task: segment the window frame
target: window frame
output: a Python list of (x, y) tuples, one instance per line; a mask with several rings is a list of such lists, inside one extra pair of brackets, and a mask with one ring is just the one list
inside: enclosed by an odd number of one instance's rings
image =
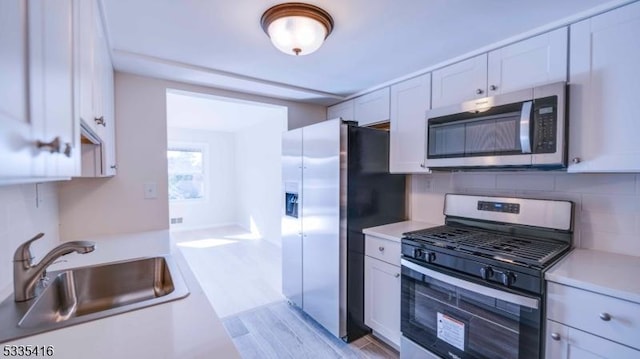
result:
[(202, 153), (202, 168), (203, 186), (202, 197), (198, 198), (171, 199), (170, 194), (168, 189), (168, 201), (171, 203), (188, 203), (209, 202), (209, 196), (210, 176), (209, 171), (209, 144), (205, 143), (195, 142), (168, 141), (167, 150), (167, 180), (171, 174), (168, 163), (168, 151), (180, 151), (185, 152), (189, 151)]

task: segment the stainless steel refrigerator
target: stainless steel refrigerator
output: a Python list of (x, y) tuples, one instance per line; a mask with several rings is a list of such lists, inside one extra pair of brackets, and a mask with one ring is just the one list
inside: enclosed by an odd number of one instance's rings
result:
[(334, 119), (286, 132), (283, 136), (283, 172), (282, 249), (283, 293), (291, 303), (299, 307), (334, 335), (350, 342), (371, 331), (364, 323), (364, 228), (405, 220), (405, 176), (388, 174), (389, 148), (389, 135), (387, 131), (358, 127), (352, 122), (344, 122), (340, 119)]

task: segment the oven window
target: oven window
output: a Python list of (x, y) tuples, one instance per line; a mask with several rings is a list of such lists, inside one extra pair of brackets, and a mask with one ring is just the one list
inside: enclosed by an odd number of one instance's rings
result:
[(401, 328), (404, 335), (431, 351), (446, 357), (453, 355), (463, 358), (499, 358), (504, 359), (539, 358), (540, 328), (540, 311), (532, 309), (467, 290), (423, 275), (403, 267), (402, 290), (402, 315)]

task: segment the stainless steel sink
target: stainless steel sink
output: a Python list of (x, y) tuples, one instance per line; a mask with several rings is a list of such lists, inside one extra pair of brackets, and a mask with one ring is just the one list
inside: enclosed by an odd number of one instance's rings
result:
[(162, 257), (146, 258), (72, 269), (48, 273), (49, 283), (36, 298), (24, 303), (15, 302), (12, 295), (0, 304), (0, 342), (110, 316), (186, 297), (189, 292), (177, 267), (170, 256)]

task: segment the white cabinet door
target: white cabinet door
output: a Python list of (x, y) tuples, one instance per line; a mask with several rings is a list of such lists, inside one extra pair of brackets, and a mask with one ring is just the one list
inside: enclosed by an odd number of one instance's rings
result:
[(83, 121), (92, 131), (96, 131), (94, 103), (94, 83), (95, 51), (94, 47), (95, 37), (95, 5), (93, 0), (74, 0), (74, 58), (77, 65), (74, 71), (74, 83), (76, 87), (75, 95), (76, 97), (76, 117)]
[(389, 121), (390, 93), (389, 86), (356, 98), (354, 100), (354, 108), (355, 121), (357, 121), (359, 126), (364, 126)]
[(48, 177), (73, 176), (76, 169), (73, 157), (79, 154), (75, 137), (73, 106), (72, 9), (71, 0), (29, 1), (30, 33), (30, 69), (31, 115), (43, 124), (37, 135), (44, 142), (58, 142), (56, 148), (43, 148), (38, 157), (37, 166), (39, 172)]
[(400, 298), (401, 290), (400, 267), (395, 266), (365, 255), (365, 324), (379, 334), (383, 336), (397, 346), (400, 345), (401, 332), (400, 331)]
[(465, 60), (443, 68), (433, 71), (432, 76), (432, 108), (436, 108), (449, 105), (455, 104), (476, 98), (486, 97), (487, 77), (487, 55), (483, 54), (478, 56)]
[(391, 86), (391, 93), (390, 140), (390, 173), (412, 173), (429, 172), (425, 165), (426, 125), (425, 113), (430, 107), (431, 74), (426, 74)]
[(101, 16), (97, 3), (93, 0), (74, 0), (74, 24), (75, 60), (77, 64), (74, 75), (76, 105), (75, 110), (77, 120), (83, 122), (91, 133), (92, 137), (96, 137), (99, 143), (95, 145), (87, 144), (82, 145), (82, 151), (83, 155), (80, 163), (82, 176), (91, 177), (112, 176), (116, 174), (115, 141), (114, 74)]
[(21, 0), (1, 0), (0, 5), (0, 128), (0, 179), (5, 178), (31, 176), (32, 172), (31, 164), (35, 155), (33, 144), (33, 136), (32, 132), (34, 124), (29, 112), (28, 72), (27, 25), (27, 1)]
[(640, 3), (636, 3), (602, 14), (572, 25), (570, 33), (570, 74), (569, 165), (568, 172), (640, 172), (640, 148), (637, 135), (640, 131), (640, 122), (638, 118), (638, 87), (640, 83), (640, 42), (637, 37), (640, 32)]
[(635, 350), (628, 347), (571, 327), (563, 325), (554, 321), (547, 320), (546, 336), (545, 340), (546, 344), (546, 358), (561, 359), (599, 359), (603, 358), (618, 359), (635, 359), (640, 357), (640, 351)]
[(96, 116), (100, 121), (95, 123), (97, 126), (96, 131), (102, 141), (102, 165), (101, 172), (102, 176), (112, 176), (116, 174), (115, 141), (115, 124), (114, 101), (114, 75), (109, 51), (101, 20), (99, 11), (95, 11), (95, 34), (96, 34), (94, 46), (95, 52), (95, 62), (96, 70), (94, 74), (94, 109)]
[(568, 32), (567, 28), (562, 28), (489, 52), (488, 57), (488, 95), (492, 96), (542, 84), (567, 80)]
[(341, 118), (346, 121), (354, 121), (355, 117), (354, 112), (354, 100), (350, 100), (328, 107), (327, 112), (327, 120), (338, 118)]
[(113, 176), (117, 174), (116, 141), (115, 130), (116, 124), (114, 102), (114, 75), (112, 66), (110, 60), (109, 52), (104, 52), (106, 65), (104, 75), (105, 78), (103, 90), (103, 100), (105, 124), (104, 151), (104, 176)]
[(65, 177), (73, 175), (75, 168), (73, 159), (74, 133), (72, 79), (71, 0), (11, 1), (2, 1), (0, 8), (2, 19), (0, 26), (0, 47), (2, 51), (2, 78), (0, 86), (0, 122), (2, 129), (0, 136), (0, 177), (13, 178), (17, 182), (33, 177)]

